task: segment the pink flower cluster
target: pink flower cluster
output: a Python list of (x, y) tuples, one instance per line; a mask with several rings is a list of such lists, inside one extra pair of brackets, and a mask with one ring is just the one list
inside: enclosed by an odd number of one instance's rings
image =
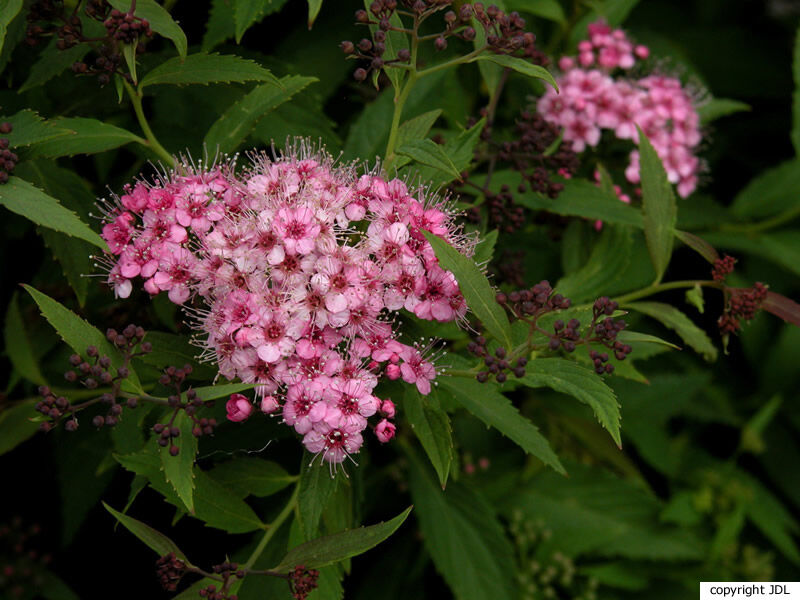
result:
[[(467, 308), (452, 272), (441, 269), (422, 229), (442, 238), (467, 255), (472, 252), (474, 240), (459, 233), (447, 205), (396, 179), (389, 181), (377, 174), (357, 176), (353, 167), (334, 166), (330, 156), (303, 147), (272, 162), (264, 156), (254, 157), (248, 170), (237, 176), (229, 166), (174, 173), (155, 183), (136, 183), (109, 209), (103, 235), (112, 253), (109, 280), (119, 297), (128, 296), (137, 277), (151, 295), (166, 291), (170, 300), (181, 305), (196, 296), (203, 307), (196, 309), (207, 355), (215, 360), (223, 377), (256, 384), (263, 413), (281, 413), (283, 421), (302, 435), (305, 448), (334, 464), (359, 451), (370, 416), (383, 417), (373, 430), (382, 443), (394, 436), (394, 404), (373, 394), (380, 377), (414, 383), (421, 394), (429, 394), (436, 370), (424, 349), (398, 342), (391, 314), (404, 308), (422, 319), (444, 322), (463, 319)], [(249, 417), (254, 409), (242, 395), (228, 401), (229, 419), (239, 422)]]
[[(700, 162), (695, 153), (701, 140), (699, 117), (690, 96), (677, 78), (659, 75), (651, 75), (636, 79), (621, 75), (611, 75), (615, 71), (630, 71), (640, 60), (649, 57), (648, 47), (634, 46), (620, 29), (613, 30), (603, 22), (589, 25), (589, 39), (579, 43), (577, 59), (563, 56), (558, 63), (563, 74), (557, 79), (560, 93), (551, 88), (538, 100), (538, 111), (549, 121), (563, 128), (565, 140), (571, 142), (574, 150), (581, 153), (587, 146), (596, 146), (600, 141), (602, 130), (611, 130), (618, 139), (628, 139), (638, 143), (637, 124), (652, 143), (663, 163), (671, 183), (676, 184), (680, 196), (687, 197), (696, 187)], [(639, 183), (639, 151), (633, 150), (625, 175), (631, 183)]]

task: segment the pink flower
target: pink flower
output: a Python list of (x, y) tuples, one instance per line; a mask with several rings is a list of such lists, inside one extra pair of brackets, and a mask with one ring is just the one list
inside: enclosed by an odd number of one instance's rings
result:
[(375, 434), (378, 440), (382, 443), (387, 443), (395, 436), (396, 430), (396, 426), (392, 423), (385, 419), (382, 419), (375, 428)]
[(380, 409), (380, 413), (385, 416), (391, 419), (395, 417), (396, 410), (393, 402), (389, 398), (382, 401)]
[(252, 414), (254, 409), (252, 404), (244, 395), (237, 393), (231, 395), (226, 404), (227, 419), (234, 422), (242, 422), (247, 420)]
[(278, 400), (273, 396), (268, 395), (263, 397), (260, 404), (260, 408), (262, 412), (266, 414), (270, 414), (278, 410), (280, 406)]

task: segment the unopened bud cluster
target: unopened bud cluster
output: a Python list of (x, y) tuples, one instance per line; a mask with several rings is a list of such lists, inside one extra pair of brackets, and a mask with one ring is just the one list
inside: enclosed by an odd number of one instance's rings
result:
[(156, 562), (156, 573), (162, 588), (167, 591), (174, 592), (186, 571), (186, 564), (172, 552), (158, 558)]
[[(8, 148), (10, 144), (8, 138), (0, 138), (0, 184), (5, 184), (14, 170), (18, 161), (18, 156)], [(14, 126), (9, 122), (2, 122), (0, 125), (0, 134), (8, 134), (12, 132)]]
[[(371, 72), (378, 73), (383, 68), (406, 63), (412, 58), (409, 48), (400, 48), (392, 58), (385, 58), (387, 32), (397, 31), (416, 36), (419, 25), (429, 17), (453, 4), (453, 0), (375, 0), (369, 5), (368, 10), (362, 9), (354, 13), (357, 24), (372, 26), (373, 30), (371, 38), (365, 38), (356, 43), (346, 40), (340, 45), (344, 53), (350, 57), (368, 61), (367, 65), (354, 70), (354, 78), (358, 81), (364, 81)], [(493, 5), (486, 8), (481, 2), (461, 4), (457, 10), (447, 10), (442, 17), (444, 24), (439, 32), (424, 36), (423, 40), (432, 40), (436, 51), (446, 50), (450, 37), (470, 42), (476, 39), (477, 33), (473, 25), (482, 27), (486, 42), (485, 49), (490, 52), (516, 55), (527, 58), (538, 64), (546, 64), (547, 59), (535, 46), (535, 35), (525, 30), (525, 20), (516, 12), (506, 13)], [(406, 29), (399, 15), (410, 16), (408, 11), (414, 16), (413, 29)]]
[(27, 16), (28, 24), (25, 41), (31, 46), (36, 46), (42, 38), (53, 36), (57, 38), (56, 47), (61, 51), (83, 44), (91, 46), (96, 55), (91, 62), (76, 61), (71, 67), (73, 72), (80, 75), (95, 75), (101, 86), (110, 82), (113, 75), (117, 74), (131, 82), (131, 76), (123, 70), (124, 61), (121, 45), (128, 44), (135, 44), (137, 54), (145, 51), (142, 42), (153, 35), (149, 22), (135, 15), (136, 1), (132, 1), (129, 11), (125, 12), (113, 9), (107, 0), (88, 0), (83, 7), (84, 17), (102, 23), (106, 31), (105, 37), (95, 38), (85, 36), (83, 18), (76, 9), (66, 7), (63, 1), (55, 0), (38, 0), (32, 4)]
[(528, 361), (526, 357), (521, 357), (511, 360), (505, 348), (501, 346), (495, 349), (493, 354), (488, 351), (486, 347), (487, 342), (486, 338), (482, 336), (478, 336), (474, 341), (469, 343), (467, 347), (468, 351), (483, 359), (487, 370), (478, 372), (476, 377), (479, 382), (485, 383), (492, 374), (498, 383), (503, 383), (507, 380), (509, 372), (513, 373), (518, 379), (525, 376), (525, 367)]
[(0, 598), (12, 600), (39, 597), (36, 592), (41, 590), (44, 583), (44, 567), (50, 563), (51, 558), (50, 554), (44, 554), (32, 547), (31, 541), (41, 533), (41, 528), (38, 524), (26, 525), (20, 517), (15, 517), (8, 523), (0, 524)]
[(186, 378), (192, 373), (192, 366), (187, 364), (180, 368), (170, 366), (165, 369), (159, 380), (160, 385), (174, 387), (174, 393), (167, 398), (169, 408), (174, 409), (167, 422), (153, 425), (152, 430), (157, 436), (157, 443), (162, 447), (168, 447), (171, 455), (176, 456), (181, 452), (175, 441), (181, 434), (181, 429), (174, 425), (175, 419), (181, 410), (193, 421), (192, 434), (195, 438), (213, 434), (218, 424), (215, 418), (198, 417), (197, 412), (201, 407), (210, 407), (214, 406), (214, 401), (204, 401), (197, 397), (196, 391), (190, 387), (186, 392), (181, 391)]
[(725, 311), (718, 321), (720, 332), (724, 335), (735, 333), (741, 328), (742, 321), (750, 321), (756, 316), (768, 294), (768, 287), (760, 282), (756, 282), (752, 288), (725, 288), (728, 295), (728, 302)]
[(297, 565), (289, 574), (289, 586), (294, 600), (305, 600), (312, 591), (317, 588), (319, 575), (319, 571), (314, 569), (306, 569), (304, 565)]

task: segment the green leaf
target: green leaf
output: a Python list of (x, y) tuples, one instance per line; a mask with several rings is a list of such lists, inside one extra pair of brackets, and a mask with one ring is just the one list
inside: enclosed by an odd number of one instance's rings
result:
[(736, 113), (750, 111), (751, 107), (747, 104), (736, 100), (721, 98), (713, 98), (700, 106), (697, 111), (700, 118), (701, 125), (705, 125), (717, 119)]
[(705, 239), (716, 246), (723, 248), (762, 257), (769, 260), (795, 274), (800, 276), (800, 234), (797, 229), (779, 231), (760, 235), (749, 236), (738, 233), (720, 232), (710, 232), (703, 235)]
[(323, 0), (308, 0), (308, 27), (310, 31), (319, 13), (322, 6)]
[(241, 83), (249, 81), (265, 81), (278, 85), (278, 79), (269, 71), (254, 61), (242, 58), (235, 55), (227, 55), (198, 53), (187, 56), (184, 60), (177, 56), (168, 60), (150, 71), (141, 81), (140, 90), (149, 85), (167, 84), (180, 85), (222, 83)]
[(456, 402), (489, 426), (493, 427), (513, 441), (523, 449), (560, 473), (565, 474), (564, 468), (547, 440), (529, 420), (520, 414), (508, 398), (501, 394), (495, 384), (481, 384), (475, 380), (458, 377), (443, 377), (440, 381), (439, 389), (445, 389), (450, 392)]
[(719, 255), (715, 248), (704, 239), (691, 233), (680, 230), (675, 230), (675, 237), (682, 242), (694, 250), (699, 254), (707, 261), (712, 264), (719, 258)]
[(352, 530), (347, 530), (307, 542), (290, 550), (272, 571), (287, 573), (298, 565), (303, 565), (307, 568), (316, 569), (359, 555), (378, 545), (392, 535), (403, 523), (410, 513), (413, 507), (409, 507), (399, 515), (389, 521)]
[(17, 16), (21, 9), (23, 4), (22, 0), (5, 0), (0, 6), (0, 51), (2, 51), (6, 35), (7, 28), (11, 21)]
[(703, 290), (700, 285), (696, 285), (685, 292), (686, 302), (693, 306), (698, 310), (700, 314), (704, 314), (704, 303)]
[(249, 383), (231, 383), (209, 386), (205, 386), (194, 388), (196, 394), (198, 399), (205, 401), (213, 400), (230, 396), (232, 394), (254, 389), (255, 384)]
[(449, 417), (438, 405), (435, 394), (423, 398), (413, 386), (407, 386), (405, 391), (403, 407), (407, 418), (415, 434), (420, 441), (436, 472), (443, 490), (446, 485), (453, 456), (453, 444)]
[(447, 173), (456, 179), (460, 179), (460, 173), (442, 146), (429, 139), (415, 140), (409, 141), (397, 149), (397, 154), (407, 156), (413, 160), (420, 164), (429, 166)]
[(172, 365), (182, 366), (189, 363), (193, 369), (193, 378), (211, 380), (216, 376), (217, 370), (208, 364), (199, 362), (197, 357), (198, 349), (184, 336), (156, 331), (147, 331), (146, 341), (152, 344), (152, 351), (136, 358), (147, 364), (162, 369)]
[[(193, 495), (194, 509), (192, 516), (206, 523), (207, 526), (233, 533), (244, 533), (265, 528), (263, 524), (250, 506), (223, 485), (195, 466), (193, 470), (195, 486)], [(186, 507), (177, 495), (172, 485), (167, 482), (161, 467), (161, 462), (154, 449), (146, 449), (134, 454), (113, 456), (126, 469), (147, 478), (154, 489), (164, 496), (168, 503), (182, 510)]]
[(569, 360), (558, 358), (540, 358), (529, 362), (526, 368), (526, 375), (519, 381), (530, 387), (547, 387), (571, 396), (590, 406), (601, 425), (609, 432), (617, 445), (621, 447), (619, 423), (621, 418), (617, 399), (612, 389), (608, 387), (601, 377), (589, 369)]
[[(444, 152), (451, 160), (459, 174), (468, 169), (474, 158), (474, 150), (480, 139), (480, 134), (485, 125), (485, 119), (482, 119), (469, 129), (460, 132), (458, 136), (450, 138), (443, 146)], [(420, 169), (421, 181), (430, 181), (434, 185), (442, 186), (451, 182), (454, 178), (440, 170), (427, 167)]]
[(40, 225), (84, 240), (104, 250), (108, 249), (105, 241), (78, 218), (76, 214), (62, 206), (58, 201), (24, 180), (12, 176), (6, 184), (0, 186), (0, 204), (12, 211)]
[(0, 411), (0, 455), (7, 453), (34, 435), (39, 430), (39, 422), (29, 420), (37, 414), (34, 407), (38, 399), (30, 398), (14, 404)]
[(682, 348), (668, 341), (653, 335), (628, 330), (624, 330), (618, 334), (616, 339), (626, 344), (634, 345), (643, 344), (654, 344), (660, 346), (665, 346), (672, 349), (679, 350)]
[(260, 119), (281, 104), (289, 100), (297, 93), (316, 80), (316, 78), (290, 75), (279, 79), (280, 89), (271, 83), (262, 85), (257, 87), (227, 109), (211, 127), (205, 137), (204, 143), (212, 154), (215, 150), (221, 153), (233, 152), (247, 137)]
[(173, 426), (177, 427), (180, 431), (180, 436), (172, 441), (179, 449), (179, 453), (176, 457), (171, 455), (169, 446), (161, 447), (159, 452), (162, 466), (166, 480), (170, 483), (189, 512), (193, 512), (194, 508), (193, 496), (194, 488), (194, 478), (193, 467), (198, 445), (197, 438), (192, 434), (193, 422), (189, 416), (183, 411), (179, 411), (173, 422)]
[(675, 226), (677, 219), (677, 208), (674, 194), (661, 161), (652, 145), (643, 132), (637, 127), (639, 138), (640, 169), (642, 193), (642, 206), (645, 236), (652, 263), (657, 274), (656, 281), (660, 281), (669, 263), (672, 252)]
[(533, 64), (526, 59), (511, 56), (502, 54), (481, 54), (469, 62), (487, 61), (518, 72), (527, 76), (543, 80), (558, 91), (558, 87), (556, 82), (552, 75), (543, 67)]
[(614, 290), (617, 285), (625, 283), (626, 271), (631, 261), (631, 256), (634, 244), (633, 233), (630, 227), (618, 226), (605, 226), (598, 241), (594, 246), (589, 259), (581, 268), (565, 276), (556, 284), (555, 289), (560, 293), (576, 302), (592, 299)]
[[(97, 346), (100, 356), (105, 355), (110, 358), (112, 366), (116, 369), (122, 366), (123, 360), (119, 352), (109, 343), (104, 334), (55, 300), (28, 285), (23, 285), (26, 291), (31, 295), (38, 306), (42, 314), (65, 342), (77, 353), (84, 356), (89, 345)], [(134, 391), (141, 391), (141, 386), (137, 376), (132, 366), (128, 365), (129, 377), (123, 382), (123, 389), (128, 388)]]
[(746, 187), (737, 195), (731, 206), (731, 212), (738, 217), (747, 219), (768, 217), (797, 207), (800, 203), (797, 192), (800, 187), (800, 160), (794, 159), (762, 172), (748, 183)]
[(619, 556), (643, 560), (666, 561), (697, 560), (705, 557), (705, 546), (694, 534), (676, 527), (659, 523), (658, 517), (664, 504), (637, 483), (614, 476), (599, 467), (570, 464), (570, 478), (560, 477), (548, 471), (543, 471), (515, 490), (503, 503), (502, 510), (509, 511), (520, 509), (526, 519), (542, 520), (552, 532), (551, 545), (572, 558), (587, 554), (594, 556)]
[(32, 156), (54, 158), (79, 154), (91, 154), (104, 152), (133, 142), (145, 144), (145, 140), (131, 132), (122, 128), (94, 119), (77, 117), (56, 119), (51, 122), (60, 128), (72, 130), (65, 134), (36, 144), (32, 151)]
[[(174, 21), (168, 11), (154, 0), (137, 0), (135, 12), (135, 16), (139, 17), (148, 21), (150, 26), (153, 31), (171, 40), (174, 44), (179, 54), (183, 57), (187, 55), (188, 42), (185, 34), (178, 24)], [(115, 8), (126, 13), (129, 10), (131, 5), (130, 0), (109, 0), (109, 3)]]
[(239, 497), (244, 498), (250, 495), (258, 497), (265, 497), (276, 493), (296, 481), (297, 477), (291, 475), (277, 463), (253, 457), (238, 457), (215, 466), (208, 474), (213, 479), (221, 484)]
[(493, 229), (484, 236), (477, 245), (475, 249), (475, 254), (473, 258), (474, 262), (478, 265), (488, 264), (492, 260), (496, 243), (498, 238), (499, 230)]
[(507, 348), (512, 348), (510, 324), (504, 310), (495, 300), (495, 293), (486, 277), (472, 260), (462, 255), (448, 243), (427, 231), (422, 231), (426, 238), (431, 244), (440, 266), (444, 269), (452, 272), (469, 307), (486, 328), (488, 332)]
[(440, 116), (442, 112), (441, 108), (425, 113), (407, 121), (400, 125), (397, 136), (397, 146), (401, 147), (406, 144), (412, 142), (425, 139), (432, 126)]
[(445, 492), (440, 488), (434, 475), (414, 450), (408, 448), (409, 466), (409, 481), (417, 519), (427, 548), (439, 573), (443, 576), (457, 600), (510, 600), (515, 597), (514, 578), (508, 576), (509, 565), (515, 564), (512, 548), (492, 506), (474, 490), (453, 482)]
[(203, 37), (201, 48), (203, 52), (207, 52), (235, 35), (235, 29), (234, 16), (232, 6), (232, 0), (212, 0), (209, 19), (206, 25), (206, 31)]
[(299, 520), (306, 540), (312, 539), (318, 530), (320, 519), (327, 503), (337, 485), (337, 480), (321, 458), (315, 466), (312, 461), (315, 457), (304, 451), (301, 467), (298, 496)]
[(156, 552), (159, 556), (163, 556), (172, 553), (185, 562), (188, 562), (185, 555), (173, 541), (163, 534), (146, 524), (138, 520), (117, 511), (104, 502), (101, 502), (107, 511), (112, 515), (127, 529), (150, 548)]
[(138, 41), (122, 45), (122, 53), (128, 67), (129, 73), (135, 86), (138, 82), (136, 63), (136, 48)]
[(24, 322), (18, 305), (18, 295), (15, 291), (11, 298), (6, 314), (4, 332), (5, 349), (14, 368), (18, 373), (28, 380), (39, 385), (45, 385), (46, 381), (40, 370), (39, 365), (30, 340), (26, 331)]
[(13, 148), (32, 145), (61, 136), (72, 133), (68, 128), (57, 126), (54, 121), (46, 121), (33, 110), (25, 109), (9, 117), (2, 118), (12, 124), (13, 128), (12, 132), (4, 135), (9, 141), (9, 145)]
[[(542, 210), (565, 216), (576, 216), (594, 220), (600, 220), (606, 223), (628, 225), (643, 229), (643, 220), (641, 211), (621, 201), (613, 193), (609, 193), (601, 187), (583, 179), (573, 179), (564, 182), (564, 189), (555, 200), (529, 191), (515, 196), (517, 202), (533, 210)], [(500, 172), (497, 181), (519, 181), (519, 174), (508, 172)]]
[(684, 341), (688, 345), (703, 356), (706, 361), (713, 362), (717, 357), (717, 350), (704, 331), (698, 327), (681, 311), (670, 305), (657, 302), (634, 302), (625, 304), (625, 307), (635, 310), (656, 319), (668, 328), (676, 332)]
[(506, 9), (510, 11), (514, 10), (527, 13), (553, 21), (562, 25), (566, 25), (566, 17), (563, 9), (558, 0), (505, 0)]
[(266, 16), (280, 10), (287, 0), (233, 0), (234, 6), (235, 39), (237, 44), (239, 44), (244, 33), (253, 25), (258, 22)]
[(72, 66), (76, 62), (80, 62), (92, 48), (87, 44), (80, 44), (60, 51), (56, 46), (57, 40), (53, 39), (41, 53), (36, 63), (31, 67), (27, 78), (19, 89), (20, 94), (44, 84)]

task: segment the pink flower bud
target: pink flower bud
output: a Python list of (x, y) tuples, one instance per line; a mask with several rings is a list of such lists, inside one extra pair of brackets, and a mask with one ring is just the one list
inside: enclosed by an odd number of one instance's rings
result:
[(643, 45), (637, 45), (634, 50), (636, 56), (641, 59), (647, 59), (650, 53), (649, 48)]
[(236, 393), (237, 394), (232, 394), (226, 404), (227, 417), (230, 421), (237, 422), (242, 422), (248, 419), (251, 415), (254, 409), (251, 403), (244, 395)]
[(378, 440), (382, 443), (386, 443), (392, 439), (395, 436), (396, 428), (394, 424), (385, 419), (378, 423), (375, 429), (375, 434)]
[(279, 408), (279, 404), (277, 400), (274, 396), (266, 396), (261, 400), (260, 408), (263, 413), (268, 414), (275, 412)]
[(396, 412), (395, 405), (390, 399), (387, 399), (382, 401), (380, 408), (380, 412), (385, 416), (391, 419), (395, 417)]
[(386, 368), (386, 374), (387, 378), (391, 380), (395, 380), (399, 378), (401, 374), (401, 370), (399, 365), (395, 364), (389, 364)]

